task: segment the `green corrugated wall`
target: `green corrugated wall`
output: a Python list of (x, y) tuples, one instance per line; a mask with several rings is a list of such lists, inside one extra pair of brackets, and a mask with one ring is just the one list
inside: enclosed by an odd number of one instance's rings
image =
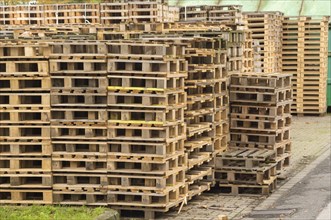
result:
[(231, 5), (235, 4), (239, 5), (243, 5), (243, 11), (279, 11), (283, 12), (287, 16), (296, 16), (300, 15), (311, 16), (326, 16), (331, 15), (331, 0), (169, 0), (170, 5), (184, 6), (191, 5)]
[(331, 25), (329, 25), (329, 31), (328, 35), (329, 33), (328, 40), (328, 71), (327, 88), (327, 106), (330, 106), (331, 108)]

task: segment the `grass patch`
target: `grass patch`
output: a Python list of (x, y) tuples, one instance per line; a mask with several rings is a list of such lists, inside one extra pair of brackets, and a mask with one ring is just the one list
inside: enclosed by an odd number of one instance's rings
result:
[(77, 207), (61, 206), (55, 206), (47, 205), (43, 206), (39, 205), (34, 205), (30, 206), (0, 206), (0, 219), (3, 220), (94, 220), (98, 216), (103, 213), (107, 210), (111, 211), (112, 210), (105, 207), (99, 207), (93, 208), (81, 206)]

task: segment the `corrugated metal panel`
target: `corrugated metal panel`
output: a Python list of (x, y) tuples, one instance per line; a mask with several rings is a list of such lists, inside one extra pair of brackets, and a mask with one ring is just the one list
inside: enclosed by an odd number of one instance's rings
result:
[(328, 71), (327, 88), (327, 106), (331, 106), (331, 24), (329, 25), (328, 42)]
[(216, 5), (214, 4), (229, 5), (234, 4), (243, 5), (243, 11), (282, 11), (285, 15), (290, 16), (306, 15), (307, 16), (324, 16), (331, 15), (331, 0), (168, 0), (171, 5), (185, 6), (192, 5)]

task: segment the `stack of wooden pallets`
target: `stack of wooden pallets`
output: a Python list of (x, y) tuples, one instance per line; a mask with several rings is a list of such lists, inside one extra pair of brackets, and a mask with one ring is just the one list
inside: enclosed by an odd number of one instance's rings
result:
[(49, 49), (47, 44), (37, 44), (33, 42), (12, 41), (0, 43), (0, 55), (1, 59), (0, 64), (0, 203), (35, 204), (52, 204), (52, 187), (50, 129), (50, 104), (49, 100), (50, 92), (50, 80), (47, 60)]
[(99, 11), (100, 13), (99, 4), (92, 3), (85, 3), (83, 4), (56, 4), (44, 5), (44, 24), (96, 24), (100, 23), (100, 18)]
[[(250, 192), (250, 187), (259, 190), (263, 194), (268, 194), (275, 188), (276, 174), (282, 172), (285, 167), (289, 165), (291, 145), (290, 136), (290, 127), (291, 121), (290, 106), (292, 99), (291, 82), (290, 75), (278, 73), (267, 74), (263, 73), (256, 74), (252, 73), (246, 74), (234, 74), (231, 76), (230, 89), (230, 132), (231, 137), (230, 147), (238, 150), (232, 150), (228, 153), (218, 156), (216, 162), (216, 178), (221, 182), (220, 187), (229, 193), (240, 194), (240, 190), (245, 193)], [(267, 179), (260, 179), (260, 183), (254, 180), (258, 172), (263, 174), (268, 173)], [(264, 165), (259, 164), (259, 157)], [(228, 170), (232, 170), (231, 176)], [(248, 182), (244, 181), (247, 176)], [(272, 172), (272, 178), (269, 176)], [(256, 193), (253, 189), (252, 193)], [(240, 181), (242, 176), (242, 182)]]
[(186, 106), (186, 93), (184, 89), (184, 80), (187, 75), (187, 64), (184, 58), (184, 45), (175, 45), (171, 43), (160, 43), (135, 40), (137, 41), (120, 41), (108, 43), (108, 78), (109, 82), (108, 93), (108, 174), (109, 182), (108, 203), (111, 207), (120, 210), (122, 216), (127, 216), (129, 210), (148, 219), (153, 219), (156, 212), (167, 212), (171, 207), (178, 206), (187, 197), (187, 186), (185, 178), (185, 171), (187, 167), (187, 156), (184, 150), (184, 142), (186, 138), (186, 125), (184, 121), (184, 110)]
[(108, 2), (100, 4), (100, 14), (101, 24), (106, 24), (129, 23), (142, 23), (146, 22), (150, 23), (159, 22), (173, 22), (179, 20), (179, 9), (176, 7), (171, 7), (168, 5), (168, 1), (162, 0), (123, 0), (117, 1), (109, 0)]
[(227, 148), (228, 123), (227, 118), (228, 111), (227, 107), (228, 103), (227, 89), (226, 50), (222, 46), (220, 39), (208, 38), (193, 38), (186, 40), (189, 44), (186, 50), (186, 57), (189, 66), (188, 77), (185, 81), (187, 95), (187, 108), (185, 112), (185, 120), (187, 124), (187, 140), (185, 143), (185, 147), (188, 154), (188, 170), (186, 174), (189, 186), (189, 199), (196, 195), (200, 194), (204, 191), (209, 190), (214, 184), (214, 158), (216, 154), (224, 152)]
[(310, 114), (323, 115), (326, 111), (326, 99), (327, 65), (327, 51), (328, 25), (329, 17), (324, 17), (320, 19), (313, 19), (310, 17), (285, 17), (283, 24), (282, 66), (282, 72), (293, 74), (292, 83), (294, 99), (292, 107), (292, 112), (301, 115)]
[(185, 6), (180, 8), (180, 21), (187, 22), (208, 21), (213, 22), (217, 22), (220, 24), (224, 24), (229, 26), (235, 30), (242, 28), (243, 24), (242, 9), (242, 5), (200, 5), (196, 6)]
[(51, 52), (49, 61), (52, 86), (51, 87), (51, 123), (52, 153), (53, 191), (53, 204), (103, 205), (107, 205), (107, 113), (106, 109), (107, 105), (107, 78), (106, 47), (105, 43), (94, 41), (70, 41), (68, 42), (59, 42), (51, 43)]
[(245, 12), (243, 17), (245, 22), (252, 33), (252, 38), (255, 43), (256, 41), (256, 54), (254, 57), (254, 72), (260, 72), (269, 73), (280, 72), (281, 68), (281, 55), (282, 45), (281, 41), (282, 31), (282, 26), (283, 14), (279, 12)]

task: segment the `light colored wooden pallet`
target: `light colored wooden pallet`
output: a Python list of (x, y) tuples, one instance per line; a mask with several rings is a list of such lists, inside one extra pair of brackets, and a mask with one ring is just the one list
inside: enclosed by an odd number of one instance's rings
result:
[(0, 160), (1, 162), (0, 173), (5, 174), (15, 174), (16, 172), (25, 173), (38, 173), (51, 172), (51, 158), (39, 157), (2, 157), (1, 155)]
[(12, 141), (0, 142), (0, 156), (19, 156), (17, 155), (24, 156), (50, 156), (52, 152), (52, 148), (51, 145), (50, 140), (37, 140), (39, 141), (32, 140), (31, 142), (23, 141), (18, 142), (16, 141)]
[(23, 174), (18, 173), (14, 174), (1, 174), (0, 179), (1, 184), (0, 185), (0, 189), (3, 188), (7, 189), (12, 188), (19, 188), (21, 189), (26, 188), (30, 188), (34, 189), (39, 188), (51, 188), (53, 184), (52, 181), (52, 175), (51, 173), (35, 174)]
[(0, 195), (1, 193), (0, 199), (0, 203), (3, 204), (51, 204), (53, 203), (52, 190), (41, 190), (43, 189), (38, 190), (34, 190), (20, 189), (21, 190), (15, 189), (0, 189)]

